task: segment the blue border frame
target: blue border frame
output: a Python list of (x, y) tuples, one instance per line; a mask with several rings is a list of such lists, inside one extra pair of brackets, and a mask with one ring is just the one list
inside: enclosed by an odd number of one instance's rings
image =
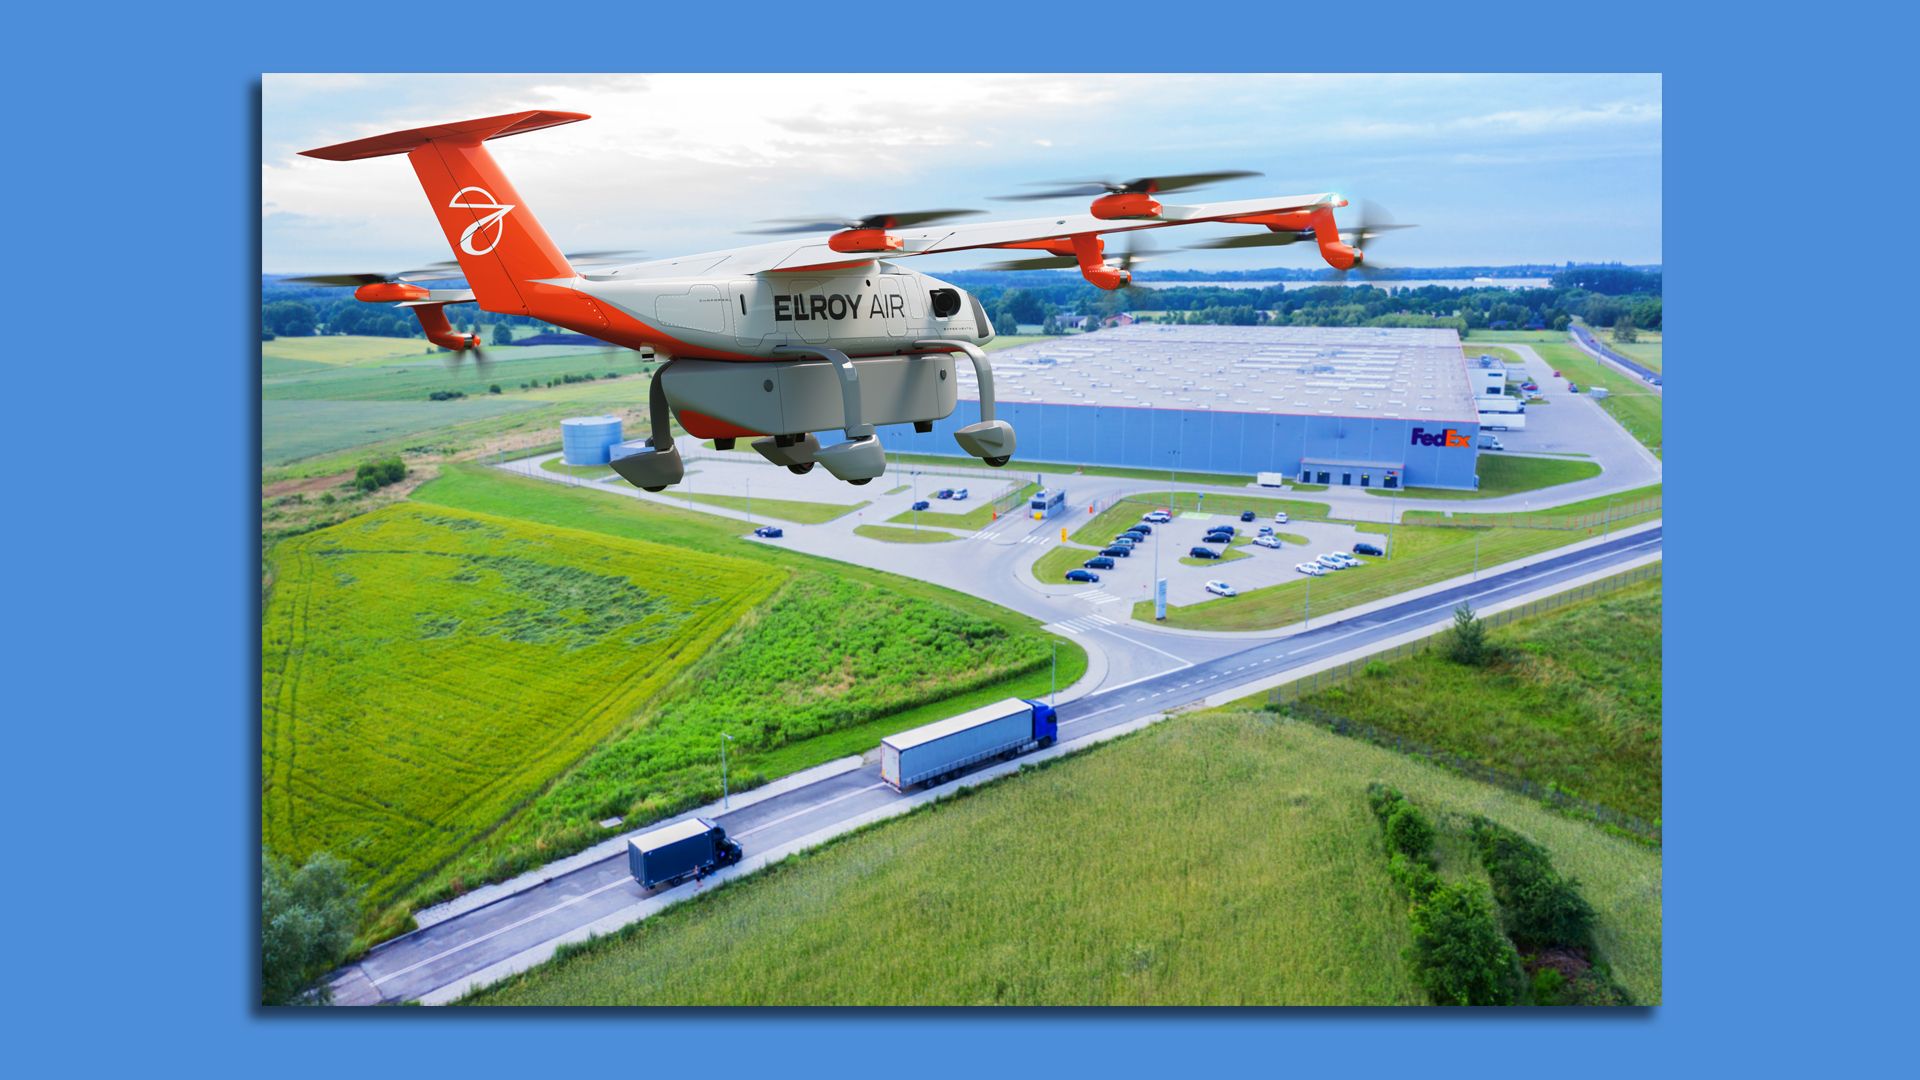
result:
[[(1841, 10), (1694, 18), (1676, 4), (1557, 9), (1533, 4), (1163, 7), (1120, 1), (1053, 15), (1009, 4), (895, 5), (867, 15), (814, 6), (565, 5), (546, 42), (526, 33), (528, 8), (473, 0), (452, 7), (250, 6), (221, 17), (158, 4), (67, 29), (28, 15), (15, 24), (13, 74), (40, 97), (15, 99), (10, 186), (16, 325), (70, 336), (72, 367), (38, 361), (14, 385), (15, 448), (69, 446), (65, 387), (98, 387), (87, 404), (125, 433), (75, 460), (13, 459), (27, 497), (10, 500), (13, 670), (9, 985), (25, 1065), (91, 1073), (186, 1061), (211, 1071), (300, 1075), (602, 1070), (890, 1075), (929, 1046), (952, 1048), (915, 1072), (1164, 1073), (1573, 1073), (1780, 1071), (1870, 1063), (1904, 995), (1878, 985), (1900, 965), (1902, 890), (1854, 884), (1860, 869), (1908, 862), (1904, 844), (1877, 845), (1872, 828), (1904, 789), (1900, 753), (1875, 753), (1889, 711), (1860, 675), (1901, 670), (1912, 630), (1865, 609), (1866, 571), (1839, 567), (1796, 597), (1774, 587), (1783, 560), (1866, 539), (1804, 521), (1790, 492), (1814, 479), (1791, 451), (1812, 435), (1780, 401), (1836, 394), (1849, 379), (1808, 377), (1814, 335), (1766, 304), (1767, 266), (1799, 281), (1857, 273), (1851, 249), (1871, 234), (1820, 235), (1818, 215), (1892, 216), (1846, 197), (1904, 154), (1874, 106), (1899, 99), (1909, 63), (1886, 53), (1906, 36)], [(851, 64), (951, 68), (1258, 70), (1312, 62), (1387, 70), (1560, 66), (1665, 72), (1668, 337), (1701, 374), (1670, 386), (1669, 460), (1678, 463), (1669, 588), (1666, 1006), (1610, 1016), (1420, 1011), (668, 1012), (269, 1016), (250, 1007), (257, 739), (257, 77), (260, 70), (568, 69), (821, 69)], [(1865, 486), (1835, 491), (1828, 505), (1886, 541), (1900, 496)], [(1858, 404), (1869, 443), (1899, 436), (1885, 400)], [(1781, 511), (1750, 532), (1752, 488), (1780, 492)], [(1907, 351), (1881, 326), (1882, 350), (1861, 359), (1883, 372)], [(1902, 463), (1890, 444), (1849, 458)], [(1863, 564), (1904, 554), (1876, 544)]]

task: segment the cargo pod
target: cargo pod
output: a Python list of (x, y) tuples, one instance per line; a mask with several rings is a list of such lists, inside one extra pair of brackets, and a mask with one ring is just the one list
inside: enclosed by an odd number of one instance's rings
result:
[(1053, 744), (1057, 733), (1053, 708), (1042, 703), (1011, 698), (884, 738), (881, 743), (881, 780), (898, 790), (951, 778), (967, 767), (995, 758), (1010, 758), (1035, 748)]

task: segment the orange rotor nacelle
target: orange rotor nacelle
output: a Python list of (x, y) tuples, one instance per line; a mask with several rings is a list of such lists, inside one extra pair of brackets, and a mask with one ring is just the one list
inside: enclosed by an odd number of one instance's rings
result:
[(883, 229), (850, 229), (831, 235), (828, 240), (828, 247), (836, 252), (849, 254), (868, 253), (883, 253), (903, 250), (903, 241), (889, 234)]
[(412, 310), (430, 342), (441, 347), (457, 352), (480, 347), (480, 337), (476, 334), (460, 333), (455, 331), (444, 312), (444, 305), (435, 303), (415, 306)]
[(430, 291), (424, 287), (404, 282), (391, 281), (367, 284), (357, 288), (354, 293), (355, 299), (366, 302), (404, 302), (424, 300), (429, 297)]
[(1089, 211), (1092, 216), (1104, 220), (1137, 219), (1158, 219), (1163, 211), (1163, 206), (1148, 193), (1124, 192), (1105, 195), (1094, 200)]

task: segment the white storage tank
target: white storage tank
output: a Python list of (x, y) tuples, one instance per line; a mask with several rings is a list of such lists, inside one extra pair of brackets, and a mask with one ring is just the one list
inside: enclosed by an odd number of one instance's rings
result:
[(568, 418), (562, 421), (563, 461), (568, 465), (607, 465), (610, 459), (610, 449), (622, 441), (622, 421), (618, 416), (604, 415), (600, 416)]

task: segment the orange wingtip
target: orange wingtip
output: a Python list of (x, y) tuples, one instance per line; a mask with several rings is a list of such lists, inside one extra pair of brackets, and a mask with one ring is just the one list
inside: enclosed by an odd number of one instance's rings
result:
[(406, 153), (432, 140), (455, 140), (465, 142), (477, 142), (589, 119), (589, 114), (534, 110), (441, 125), (436, 125), (379, 135), (301, 152), (302, 155), (325, 160), (345, 161)]

